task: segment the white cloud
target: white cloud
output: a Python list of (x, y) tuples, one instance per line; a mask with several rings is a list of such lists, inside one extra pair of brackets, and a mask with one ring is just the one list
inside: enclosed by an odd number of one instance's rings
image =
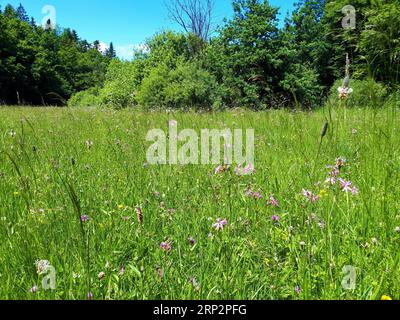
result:
[(139, 51), (148, 52), (149, 48), (144, 44), (127, 44), (129, 45), (116, 46), (115, 50), (118, 57), (125, 60), (132, 60), (134, 55), (134, 51)]
[(100, 40), (99, 51), (104, 54), (109, 47), (107, 44), (101, 41)]

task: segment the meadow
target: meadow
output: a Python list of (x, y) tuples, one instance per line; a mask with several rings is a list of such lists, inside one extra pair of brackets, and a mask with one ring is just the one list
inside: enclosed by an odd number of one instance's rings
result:
[[(186, 113), (144, 112), (128, 110), (53, 108), (0, 108), (0, 299), (309, 299), (381, 299), (382, 295), (400, 299), (399, 257), (400, 231), (400, 158), (399, 109), (393, 104), (379, 108), (347, 109), (328, 106), (316, 111), (277, 111), (255, 112), (240, 110), (217, 113)], [(196, 129), (253, 128), (255, 132), (255, 173), (238, 177), (233, 167), (216, 171), (216, 165), (146, 165), (146, 151), (150, 144), (144, 139), (148, 131), (155, 128), (167, 130), (170, 120), (175, 120), (180, 128)], [(56, 290), (43, 289), (44, 267), (49, 264), (55, 268)], [(353, 287), (345, 289), (342, 282), (350, 275)], [(321, 133), (327, 121), (330, 127)]]

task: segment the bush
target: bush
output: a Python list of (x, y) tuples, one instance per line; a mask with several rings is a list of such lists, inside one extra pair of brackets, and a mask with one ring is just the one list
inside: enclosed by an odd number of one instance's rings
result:
[[(350, 82), (350, 86), (353, 90), (353, 92), (350, 96), (347, 101), (347, 106), (350, 107), (378, 107), (383, 105), (387, 96), (387, 91), (386, 87), (382, 84), (377, 82), (371, 78), (364, 80), (353, 80)], [(338, 88), (342, 86), (342, 80), (337, 80), (331, 89), (330, 99), (338, 99)]]
[(216, 82), (214, 78), (211, 74), (194, 63), (188, 62), (180, 62), (176, 69), (169, 70), (165, 65), (160, 65), (152, 70), (149, 75), (143, 81), (137, 95), (137, 100), (140, 105), (146, 108), (158, 108), (187, 109), (191, 108), (200, 109), (210, 109), (213, 105), (214, 99), (218, 100), (215, 95), (216, 89)]
[(113, 60), (110, 64), (106, 76), (106, 80), (104, 86), (100, 91), (99, 96), (101, 105), (117, 108), (121, 108), (130, 107), (136, 105), (136, 91), (141, 81), (141, 74), (139, 66), (140, 60), (136, 60), (132, 62), (129, 62), (117, 60)]
[(84, 91), (79, 92), (75, 94), (70, 98), (68, 102), (68, 106), (73, 107), (83, 107), (96, 106), (100, 105), (99, 90), (98, 88), (91, 88)]
[(286, 93), (291, 92), (292, 96), (290, 100), (295, 99), (302, 107), (311, 108), (321, 105), (321, 100), (323, 88), (319, 83), (318, 79), (318, 75), (316, 71), (308, 67), (299, 64), (295, 64), (288, 67), (288, 72), (286, 72), (284, 76), (284, 80), (280, 82), (280, 84)]

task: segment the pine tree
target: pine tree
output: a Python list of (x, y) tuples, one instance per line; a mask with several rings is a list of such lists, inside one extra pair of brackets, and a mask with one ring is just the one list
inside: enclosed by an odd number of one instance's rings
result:
[(19, 7), (18, 7), (16, 12), (18, 17), (21, 21), (28, 22), (28, 24), (30, 20), (27, 14), (25, 9), (22, 5), (20, 2)]
[(4, 12), (4, 16), (8, 17), (9, 18), (16, 18), (17, 16), (16, 12), (13, 6), (9, 4), (5, 7)]
[(116, 57), (116, 53), (112, 42), (111, 42), (109, 47), (106, 51), (106, 54), (105, 55), (111, 59), (115, 58)]

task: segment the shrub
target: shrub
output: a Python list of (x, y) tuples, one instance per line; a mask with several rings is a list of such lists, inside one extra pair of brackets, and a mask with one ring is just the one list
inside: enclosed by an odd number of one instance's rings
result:
[(84, 91), (79, 92), (75, 94), (70, 98), (68, 102), (68, 106), (73, 107), (83, 107), (96, 106), (100, 105), (99, 90), (98, 88), (91, 88)]
[(207, 71), (198, 66), (196, 63), (188, 62), (180, 62), (176, 69), (169, 70), (165, 65), (160, 65), (152, 70), (149, 75), (143, 81), (137, 95), (137, 100), (140, 105), (146, 108), (156, 108), (160, 107), (178, 109), (187, 109), (191, 108), (200, 109), (210, 109), (213, 105), (214, 101), (219, 101), (216, 98), (216, 82), (213, 76)]
[(106, 80), (104, 86), (100, 91), (99, 96), (101, 105), (117, 108), (121, 108), (130, 107), (136, 105), (136, 90), (141, 81), (141, 74), (139, 66), (140, 60), (136, 60), (132, 62), (113, 60), (110, 64), (106, 76)]
[[(353, 80), (350, 82), (350, 86), (353, 90), (353, 92), (350, 96), (347, 102), (347, 106), (352, 107), (367, 107), (365, 106), (378, 107), (383, 105), (387, 96), (387, 91), (386, 87), (382, 84), (377, 82), (371, 78), (364, 80)], [(338, 99), (338, 88), (342, 86), (342, 80), (337, 80), (331, 89), (330, 99)]]

